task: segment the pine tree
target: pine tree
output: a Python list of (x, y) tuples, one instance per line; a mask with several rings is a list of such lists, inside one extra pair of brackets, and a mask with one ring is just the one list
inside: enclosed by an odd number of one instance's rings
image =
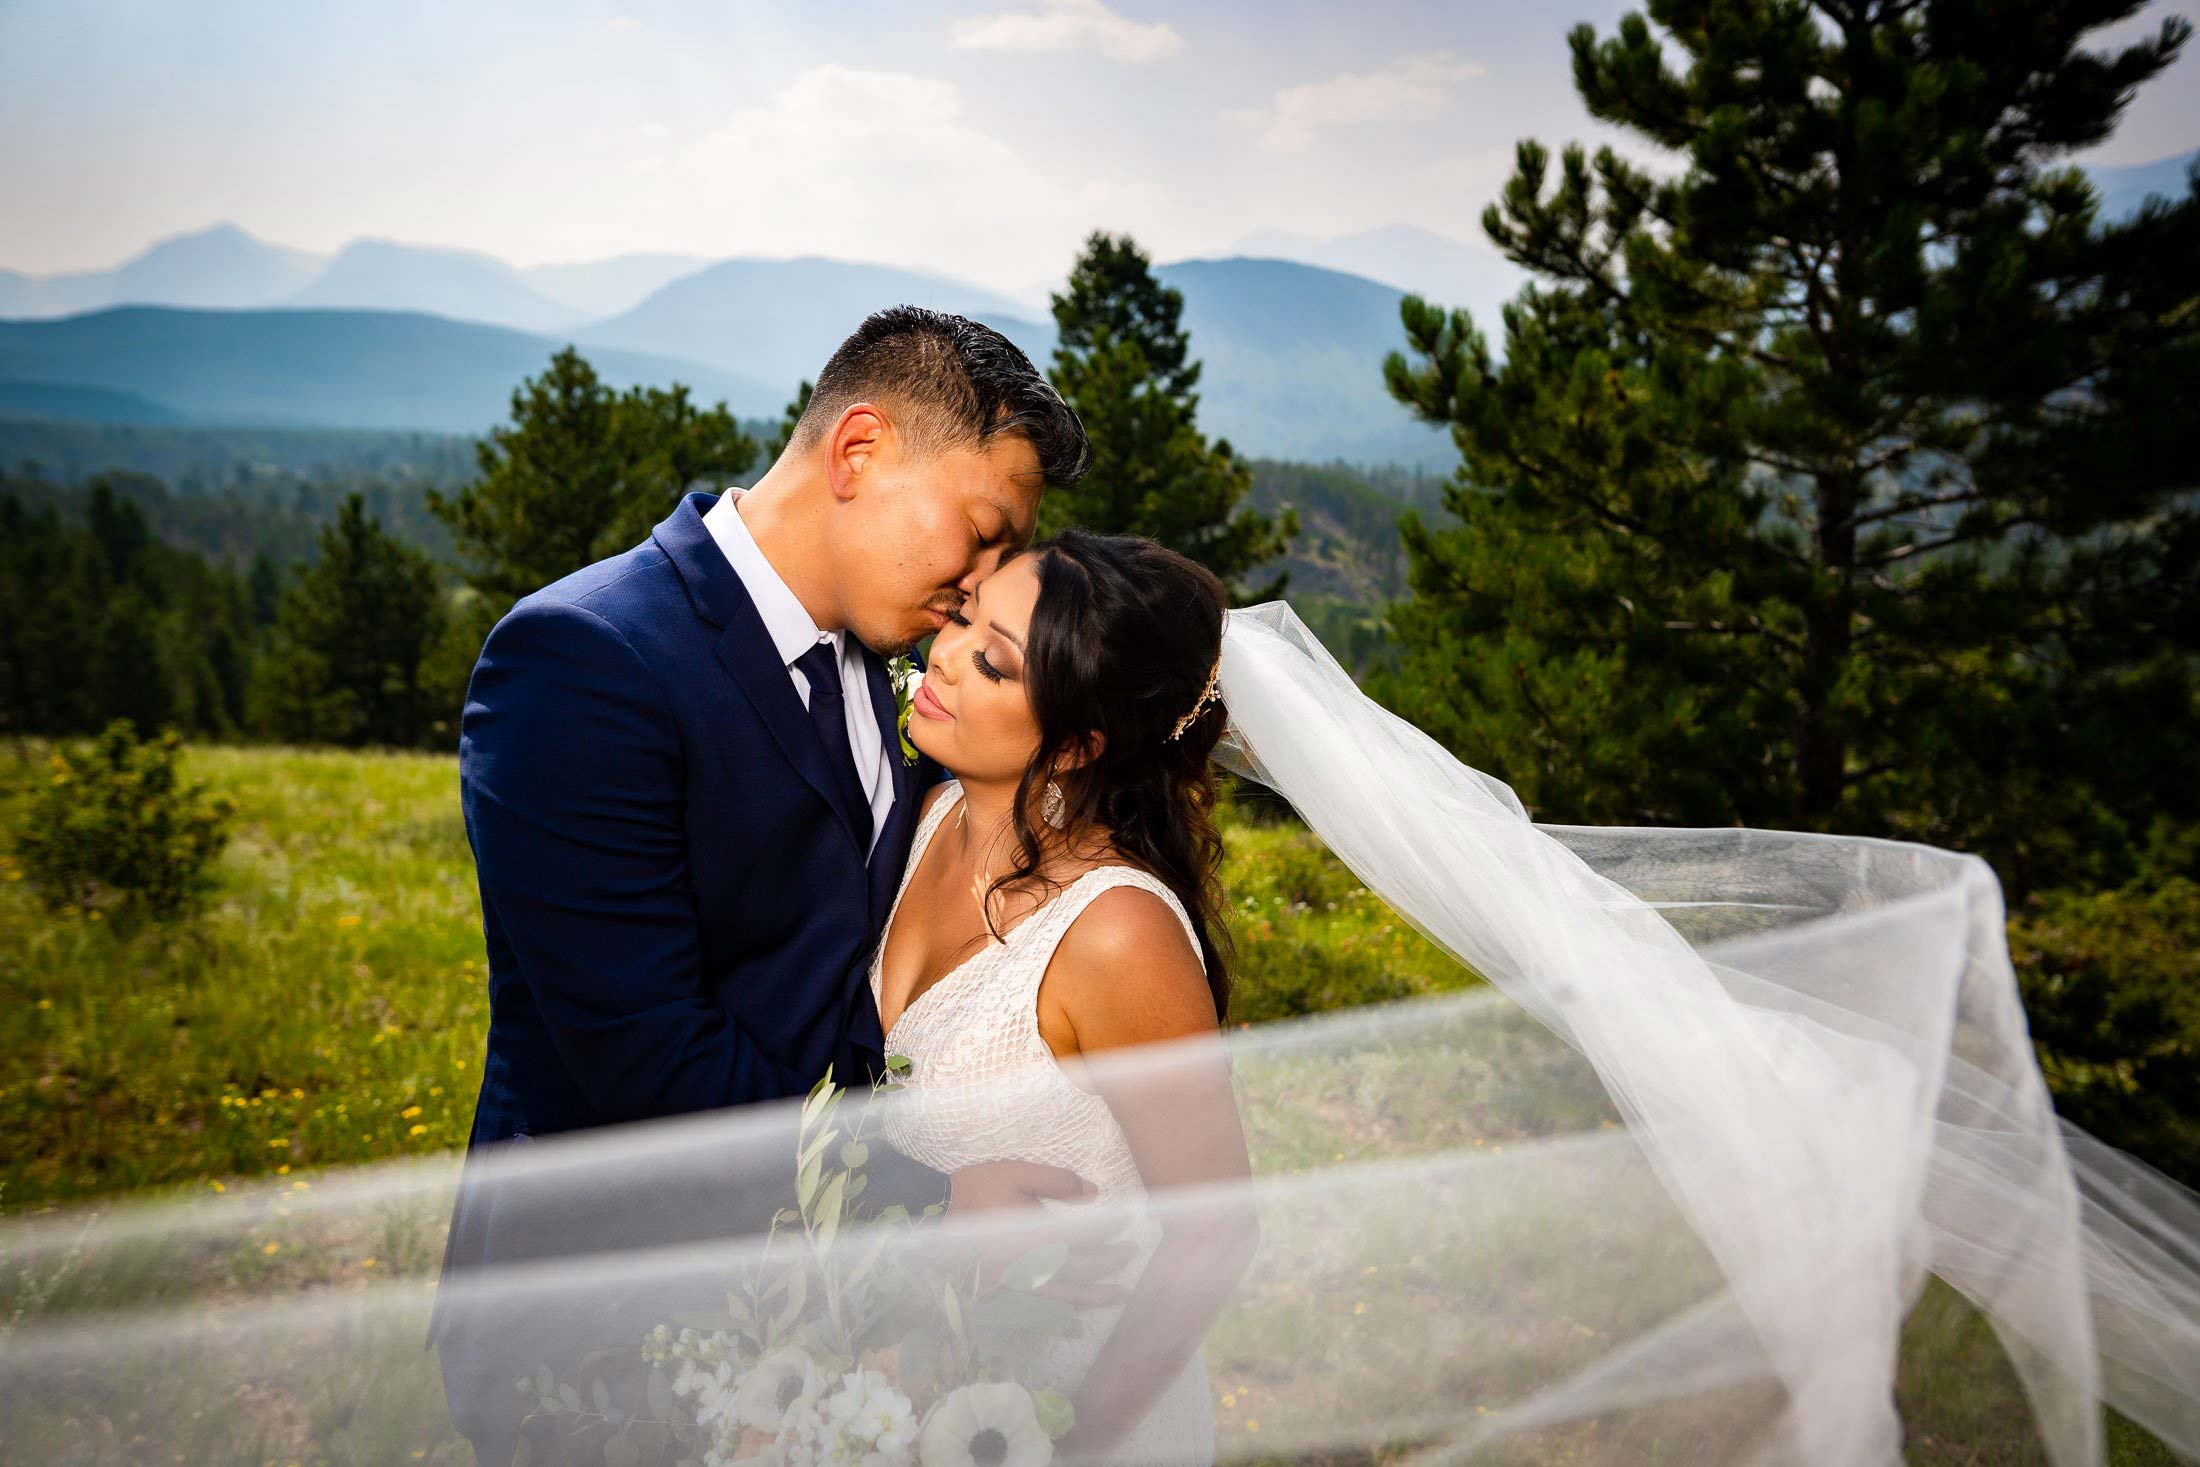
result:
[(2094, 0), (2024, 14), (1975, 0), (1896, 4), (1657, 1), (1602, 41), (1585, 25), (1569, 35), (1576, 86), (1592, 114), (1680, 156), (1670, 178), (1596, 152), (1518, 145), (1517, 170), (1483, 228), (1536, 281), (1505, 309), (1502, 366), (1468, 316), (1407, 298), (1401, 315), (1413, 353), (1385, 363), (1390, 391), (1461, 442), (1455, 531), (1407, 525), (1413, 600), (1393, 616), (1403, 670), (1384, 690), (1395, 706), (1562, 817), (1878, 830), (1992, 853), (2019, 882), (2130, 851), (2166, 787), (2194, 788), (2160, 744), (2131, 734), (2145, 720), (2192, 721), (2199, 531), (2191, 496), (2195, 417), (2175, 406), (2200, 374), (2200, 323), (2189, 263), (2200, 256), (2200, 184), (2126, 223), (2103, 222), (2083, 173), (2052, 160), (2105, 138), (2135, 89), (2174, 60), (2189, 29), (2175, 18), (2134, 46), (2092, 53), (2080, 42), (2136, 5)]
[(436, 712), (424, 695), (423, 663), (442, 626), (441, 598), (435, 568), (424, 554), (391, 538), (365, 512), (361, 494), (349, 494), (337, 521), (320, 532), (320, 556), (286, 590), (276, 629), (276, 649), (262, 668), (262, 720), (279, 736), (300, 741), (407, 746), (421, 743)]
[(1290, 509), (1273, 520), (1242, 504), (1252, 487), (1251, 473), (1225, 439), (1209, 443), (1195, 428), (1199, 363), (1190, 359), (1189, 337), (1180, 324), (1183, 295), (1154, 278), (1148, 258), (1130, 238), (1091, 234), (1063, 292), (1051, 298), (1059, 336), (1049, 379), (1081, 417), (1095, 452), (1092, 470), (1076, 488), (1051, 490), (1041, 499), (1040, 530), (1045, 534), (1070, 524), (1102, 532), (1146, 535), (1215, 571), (1240, 603), (1276, 598), (1287, 583), (1283, 574), (1248, 594), (1242, 578), (1281, 556), (1299, 527)]
[(480, 477), (450, 498), (431, 490), (429, 506), (453, 530), (459, 551), (471, 564), (469, 580), (501, 610), (522, 595), (640, 541), (698, 479), (738, 474), (753, 461), (757, 446), (721, 402), (708, 410), (693, 402), (685, 385), (614, 392), (571, 346), (557, 352), (541, 377), (528, 379), (512, 395), (510, 424), (495, 428), (476, 448)]
[(778, 459), (790, 442), (797, 426), (813, 395), (814, 383), (804, 378), (799, 384), (796, 395), (787, 405), (778, 428), (763, 450), (762, 460), (767, 466)]

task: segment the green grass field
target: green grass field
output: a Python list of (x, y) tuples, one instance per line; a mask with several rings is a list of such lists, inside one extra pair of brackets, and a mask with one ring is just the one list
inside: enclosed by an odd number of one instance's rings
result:
[[(464, 1144), (478, 1084), (487, 1011), (477, 899), (450, 757), (208, 747), (191, 750), (187, 771), (239, 802), (214, 898), (196, 923), (123, 933), (95, 914), (46, 911), (12, 856), (0, 855), (0, 1125), (9, 1139), (0, 1180), (0, 1211), (12, 1219), (120, 1196), (202, 1196), (292, 1186), (334, 1167), (446, 1153)], [(1227, 879), (1240, 982), (1231, 1021), (1254, 1022), (1461, 987), (1474, 979), (1376, 901), (1301, 829), (1230, 816)], [(1901, 1397), (1914, 1461), (2000, 1464), (2041, 1460), (2012, 1377), (1982, 1319), (1936, 1280), (1907, 1324)], [(396, 1451), (411, 1423), (360, 1451), (313, 1456), (320, 1423), (274, 1422), (264, 1460), (425, 1460), (463, 1462), (471, 1455), (445, 1433), (414, 1450)], [(12, 829), (42, 762), (0, 754), (0, 822)], [(1225, 1414), (1257, 1398), (1258, 1383), (1231, 1375), (1231, 1341), (1219, 1333), (1209, 1346)], [(2175, 1460), (2141, 1431), (2111, 1419), (2112, 1462), (2145, 1464)], [(221, 1265), (239, 1287), (280, 1266), (252, 1250)], [(407, 1268), (432, 1277), (440, 1241), (407, 1235)], [(1561, 1434), (1517, 1460), (1565, 1460), (1580, 1443)], [(1247, 1310), (1248, 1327), (1288, 1327)], [(353, 1250), (393, 1255), (388, 1240)]]
[[(488, 1012), (477, 891), (457, 804), (456, 762), (449, 757), (206, 747), (191, 751), (187, 775), (233, 797), (240, 806), (214, 898), (196, 923), (122, 934), (87, 913), (48, 913), (10, 855), (0, 867), (0, 1126), (14, 1139), (0, 1177), (0, 1203), (11, 1215), (122, 1191), (227, 1185), (241, 1178), (439, 1152), (464, 1144), (478, 1087)], [(1464, 984), (1469, 976), (1376, 901), (1301, 831), (1231, 822), (1228, 874), (1242, 970), (1232, 1021), (1256, 1021)], [(7, 758), (1, 810), (10, 825), (42, 763)]]

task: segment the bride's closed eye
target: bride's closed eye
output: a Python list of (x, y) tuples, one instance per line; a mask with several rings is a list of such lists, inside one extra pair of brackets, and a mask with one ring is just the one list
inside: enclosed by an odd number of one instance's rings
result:
[[(979, 673), (994, 683), (1002, 682), (1006, 676), (1002, 670), (994, 666), (986, 656), (983, 648), (977, 648), (971, 653), (973, 665)], [(971, 623), (959, 610), (948, 614), (950, 620), (955, 624), (968, 627)]]

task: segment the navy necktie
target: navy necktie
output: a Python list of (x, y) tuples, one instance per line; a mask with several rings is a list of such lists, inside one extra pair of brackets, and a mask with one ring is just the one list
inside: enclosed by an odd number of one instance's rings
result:
[(867, 853), (872, 832), (871, 812), (856, 767), (846, 719), (844, 693), (835, 646), (830, 642), (818, 642), (796, 659), (795, 666), (802, 671), (809, 684), (808, 714), (824, 746), (827, 764), (840, 787), (860, 843)]

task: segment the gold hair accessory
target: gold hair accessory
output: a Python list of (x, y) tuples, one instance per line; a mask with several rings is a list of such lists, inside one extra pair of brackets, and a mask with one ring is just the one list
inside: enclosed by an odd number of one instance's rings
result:
[(1188, 713), (1178, 720), (1165, 742), (1172, 742), (1179, 738), (1216, 696), (1221, 658), (1219, 651), (1199, 700)]

